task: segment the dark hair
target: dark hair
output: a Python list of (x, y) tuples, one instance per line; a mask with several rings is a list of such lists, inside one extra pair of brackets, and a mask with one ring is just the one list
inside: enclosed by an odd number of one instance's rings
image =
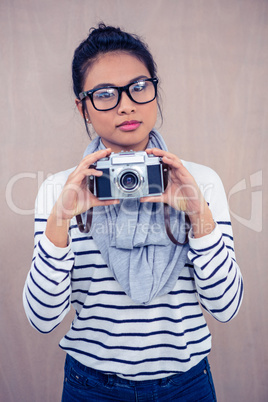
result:
[[(83, 91), (87, 72), (90, 67), (100, 54), (116, 51), (124, 51), (130, 53), (144, 63), (152, 77), (157, 77), (157, 68), (152, 56), (146, 44), (136, 35), (127, 33), (118, 28), (110, 26), (106, 26), (104, 23), (100, 23), (97, 28), (91, 28), (89, 32), (89, 36), (78, 46), (74, 53), (72, 65), (73, 91), (78, 99), (79, 97), (79, 93)], [(82, 102), (82, 109), (85, 123), (88, 134), (90, 135), (86, 121), (85, 111), (86, 109), (86, 103), (84, 99)], [(157, 99), (158, 106), (161, 117), (162, 117), (161, 108)]]

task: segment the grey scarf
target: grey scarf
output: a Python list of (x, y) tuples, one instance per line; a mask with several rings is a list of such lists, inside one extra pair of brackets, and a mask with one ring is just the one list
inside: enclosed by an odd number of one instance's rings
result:
[[(189, 245), (177, 246), (171, 242), (166, 233), (164, 224), (163, 203), (142, 203), (137, 199), (120, 200), (120, 204), (102, 207), (94, 207), (93, 219), (90, 233), (99, 249), (104, 260), (125, 292), (137, 304), (148, 304), (152, 299), (169, 293), (173, 288), (185, 263)], [(184, 224), (184, 214), (171, 208), (170, 215), (171, 229), (176, 239), (183, 242), (185, 237)], [(155, 130), (150, 133), (148, 148), (156, 147), (167, 151), (166, 145), (160, 134)], [(89, 145), (85, 151), (84, 156), (101, 149), (105, 148), (100, 137), (96, 137)]]

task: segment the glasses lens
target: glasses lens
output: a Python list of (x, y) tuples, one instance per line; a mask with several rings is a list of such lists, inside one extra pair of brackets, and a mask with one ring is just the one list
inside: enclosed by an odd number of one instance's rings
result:
[(134, 101), (138, 103), (146, 103), (151, 101), (155, 98), (156, 94), (154, 85), (151, 81), (147, 81), (143, 80), (145, 81), (139, 81), (133, 84), (129, 87), (129, 91)]
[(103, 88), (98, 90), (93, 93), (93, 101), (96, 108), (100, 110), (107, 110), (112, 108), (116, 106), (118, 99), (118, 93), (117, 89), (113, 88)]

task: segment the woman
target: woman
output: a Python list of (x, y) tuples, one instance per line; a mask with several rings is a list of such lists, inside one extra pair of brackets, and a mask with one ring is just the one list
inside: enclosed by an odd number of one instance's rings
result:
[[(201, 309), (200, 305), (222, 323), (228, 321), (237, 314), (241, 303), (243, 291), (242, 277), (234, 255), (232, 231), (224, 189), (218, 176), (210, 168), (184, 161), (168, 151), (162, 137), (154, 128), (156, 122), (158, 105), (156, 66), (146, 45), (138, 37), (101, 23), (75, 51), (73, 62), (73, 85), (78, 109), (85, 122), (88, 133), (90, 124), (97, 135), (87, 148), (82, 160), (77, 167), (54, 175), (41, 186), (36, 203), (36, 228), (34, 258), (24, 289), (24, 307), (30, 323), (42, 333), (49, 333), (61, 322), (72, 304), (76, 311), (76, 316), (70, 329), (59, 344), (67, 353), (62, 401), (180, 401), (215, 401), (216, 397), (207, 357), (211, 348), (211, 336)], [(100, 201), (89, 189), (87, 178), (100, 177), (103, 173), (90, 166), (103, 158), (108, 158), (113, 152), (130, 151), (142, 151), (160, 158), (169, 168), (169, 182), (162, 195), (130, 199)], [(81, 233), (75, 218), (93, 208), (92, 228), (89, 233)], [(171, 241), (166, 232), (164, 224), (163, 204), (169, 205), (171, 229), (178, 245)], [(190, 219), (189, 241), (185, 243), (185, 213)]]

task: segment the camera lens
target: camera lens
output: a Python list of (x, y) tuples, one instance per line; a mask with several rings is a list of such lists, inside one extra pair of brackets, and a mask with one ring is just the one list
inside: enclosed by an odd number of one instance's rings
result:
[(137, 175), (133, 172), (126, 172), (124, 173), (123, 173), (120, 179), (120, 185), (124, 191), (132, 191), (136, 189), (139, 184), (139, 179)]

